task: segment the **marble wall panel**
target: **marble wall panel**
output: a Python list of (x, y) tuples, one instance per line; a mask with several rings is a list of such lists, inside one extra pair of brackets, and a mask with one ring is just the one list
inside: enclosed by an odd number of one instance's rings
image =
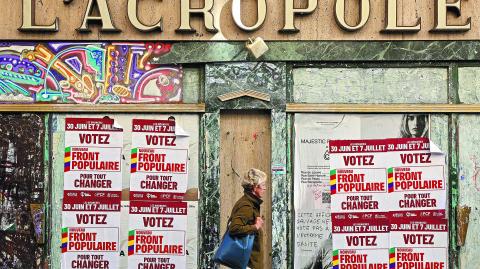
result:
[(472, 269), (477, 267), (480, 262), (480, 255), (478, 255), (478, 246), (480, 242), (480, 152), (480, 120), (480, 115), (460, 115), (458, 119), (458, 142), (459, 148), (458, 152), (459, 170), (458, 178), (459, 196), (458, 205), (465, 205), (471, 207), (470, 221), (469, 223), (465, 246), (461, 247), (459, 257), (459, 268)]
[(467, 104), (471, 104), (480, 103), (480, 67), (459, 67), (458, 70), (458, 77), (459, 87), (458, 92), (459, 98), (461, 103)]
[(408, 103), (448, 103), (448, 75), (447, 68), (295, 68), (293, 71), (293, 93), (294, 101), (298, 103), (371, 103), (375, 104), (386, 103), (393, 103), (397, 104)]
[(351, 61), (355, 62), (378, 61), (376, 62), (399, 61), (444, 61), (467, 60), (480, 60), (480, 41), (457, 41), (451, 40), (449, 41), (403, 41), (381, 42), (355, 41), (351, 42), (325, 41), (298, 41), (292, 42), (286, 41), (266, 42), (269, 48), (268, 52), (256, 60), (245, 48), (245, 42), (182, 42), (174, 43), (170, 51), (162, 56), (153, 57), (152, 62), (161, 64), (180, 63), (197, 63), (255, 61), (277, 61), (310, 62), (314, 61), (331, 62)]
[[(213, 112), (219, 109), (285, 109), (286, 101), (286, 67), (285, 63), (270, 63), (260, 62), (258, 63), (242, 63), (220, 64), (208, 64), (206, 67), (206, 84), (205, 101), (207, 111)], [(253, 90), (270, 95), (270, 101), (265, 101), (248, 97), (242, 97), (223, 102), (218, 99), (219, 95), (242, 90)]]

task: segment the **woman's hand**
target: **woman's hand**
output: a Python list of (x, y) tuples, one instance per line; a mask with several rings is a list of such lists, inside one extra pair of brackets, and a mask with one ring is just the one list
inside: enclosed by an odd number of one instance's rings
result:
[(256, 220), (255, 224), (254, 224), (257, 230), (260, 230), (262, 228), (264, 221), (261, 217), (257, 217)]

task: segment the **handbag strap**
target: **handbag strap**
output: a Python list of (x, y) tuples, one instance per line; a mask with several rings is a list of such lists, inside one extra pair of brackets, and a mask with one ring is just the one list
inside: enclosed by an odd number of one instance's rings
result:
[(229, 231), (231, 222), (231, 216), (227, 221), (227, 226), (226, 230)]

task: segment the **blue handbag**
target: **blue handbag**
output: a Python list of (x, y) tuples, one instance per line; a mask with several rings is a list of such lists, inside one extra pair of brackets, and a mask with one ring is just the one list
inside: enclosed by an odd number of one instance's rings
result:
[(228, 227), (216, 252), (214, 256), (214, 262), (227, 266), (234, 269), (245, 269), (248, 264), (252, 250), (255, 237), (255, 234), (250, 234), (243, 236), (231, 236)]

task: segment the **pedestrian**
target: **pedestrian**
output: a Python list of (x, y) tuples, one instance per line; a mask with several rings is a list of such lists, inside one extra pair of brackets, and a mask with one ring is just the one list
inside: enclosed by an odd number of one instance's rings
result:
[(251, 168), (245, 175), (241, 185), (244, 190), (244, 195), (237, 201), (232, 209), (231, 216), (231, 221), (229, 229), (231, 236), (244, 236), (248, 234), (255, 234), (255, 237), (252, 251), (248, 265), (252, 269), (263, 269), (263, 251), (261, 246), (263, 231), (264, 220), (260, 215), (260, 206), (262, 203), (262, 197), (265, 195), (267, 175), (263, 171), (253, 168)]

